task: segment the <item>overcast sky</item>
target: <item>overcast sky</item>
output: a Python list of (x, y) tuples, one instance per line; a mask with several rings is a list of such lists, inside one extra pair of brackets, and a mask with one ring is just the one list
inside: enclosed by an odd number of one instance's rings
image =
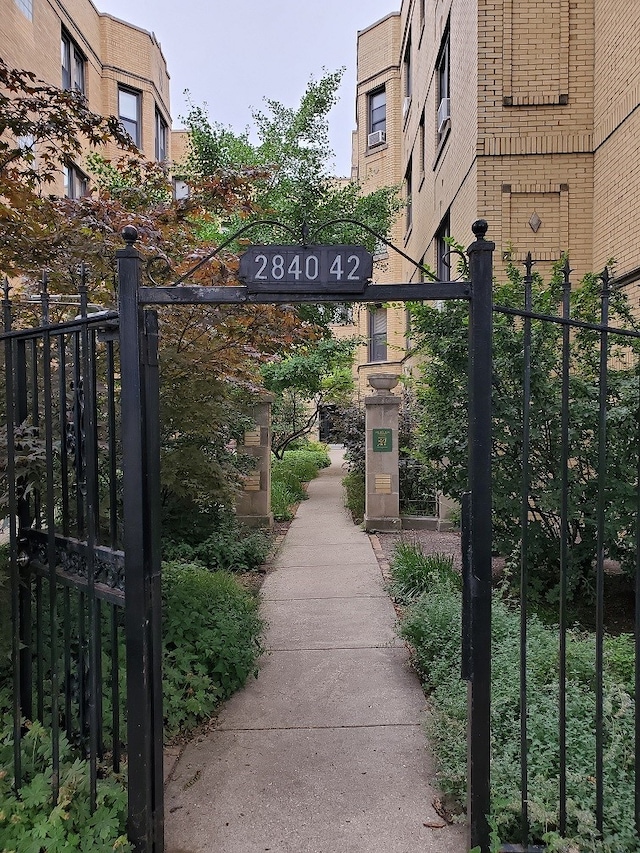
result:
[(338, 104), (330, 114), (330, 137), (335, 156), (335, 174), (350, 174), (351, 134), (355, 124), (355, 72), (357, 32), (400, 8), (400, 0), (252, 0), (153, 0), (147, 3), (133, 3), (129, 0), (93, 0), (98, 9), (153, 32), (161, 44), (171, 78), (171, 109), (174, 127), (180, 127), (180, 118), (187, 110), (183, 91), (188, 88), (194, 105), (207, 104), (211, 118), (240, 131), (251, 125), (251, 108), (261, 109), (263, 97), (269, 97), (292, 107), (297, 106), (311, 76), (318, 80), (325, 68), (330, 72), (346, 66)]

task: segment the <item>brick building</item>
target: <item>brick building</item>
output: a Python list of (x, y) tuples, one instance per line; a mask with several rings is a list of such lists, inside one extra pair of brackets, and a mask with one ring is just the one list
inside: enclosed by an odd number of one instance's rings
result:
[[(98, 11), (89, 0), (4, 0), (0, 26), (0, 55), (9, 66), (32, 71), (40, 79), (49, 84), (83, 91), (92, 110), (98, 114), (118, 116), (144, 155), (149, 159), (166, 160), (170, 155), (171, 120), (168, 71), (160, 45), (154, 34)], [(82, 161), (65, 166), (56, 190), (75, 198), (86, 191), (87, 178)], [(102, 151), (107, 157), (116, 154), (117, 149), (108, 146)]]
[[(497, 273), (505, 257), (520, 261), (530, 250), (543, 273), (564, 250), (569, 252), (575, 279), (590, 270), (601, 270), (613, 256), (617, 280), (628, 288), (634, 305), (639, 306), (640, 251), (631, 231), (632, 216), (640, 203), (640, 67), (635, 59), (640, 33), (640, 5), (616, 0), (545, 0), (531, 5), (508, 0), (403, 0), (400, 10), (358, 33), (357, 124), (353, 148), (353, 175), (368, 189), (387, 183), (402, 185), (407, 206), (392, 240), (412, 258), (429, 264), (444, 279), (449, 277), (444, 238), (451, 235), (464, 244), (471, 242), (470, 225), (477, 216), (489, 220), (490, 238), (496, 242)], [(359, 330), (371, 343), (361, 351), (358, 368), (361, 376), (385, 364), (394, 371), (402, 370), (405, 353), (395, 345), (405, 322), (403, 311), (386, 311), (387, 347), (377, 350), (371, 316), (361, 318)], [(415, 281), (419, 272), (398, 256), (378, 275), (381, 281)]]

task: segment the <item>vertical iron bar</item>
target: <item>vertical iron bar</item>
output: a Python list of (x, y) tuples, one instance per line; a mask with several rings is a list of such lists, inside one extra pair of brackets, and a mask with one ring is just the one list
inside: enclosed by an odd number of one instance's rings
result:
[[(33, 719), (33, 648), (32, 625), (32, 583), (30, 565), (20, 567), (19, 612), (20, 644), (20, 703), (23, 715), (28, 719)], [(28, 419), (28, 392), (26, 342), (21, 340), (16, 342), (15, 365), (15, 424), (20, 425)], [(23, 497), (17, 500), (17, 516), (18, 520), (17, 537), (17, 549), (24, 548), (23, 531), (31, 527), (31, 513), (29, 501)]]
[(155, 473), (149, 478), (149, 466), (159, 464), (146, 445), (145, 406), (151, 404), (145, 383), (148, 379), (144, 323), (138, 300), (141, 258), (134, 245), (138, 235), (135, 228), (128, 226), (122, 231), (127, 247), (117, 252), (119, 281), (122, 439), (123, 451), (123, 505), (126, 588), (125, 626), (127, 657), (127, 710), (129, 794), (129, 838), (137, 851), (161, 853), (163, 847), (161, 806), (163, 790), (157, 791), (156, 780), (162, 769), (162, 744), (156, 740), (157, 727), (155, 710), (160, 699), (161, 684), (156, 682), (161, 651), (156, 645), (153, 608), (156, 604), (154, 590), (159, 569), (154, 564), (160, 550), (153, 541), (157, 528), (150, 523), (149, 504)]
[(64, 658), (64, 677), (65, 709), (64, 713), (65, 723), (65, 730), (68, 738), (71, 739), (73, 728), (72, 703), (72, 681), (71, 658), (71, 615), (70, 592), (69, 588), (65, 586), (63, 594), (63, 624)]
[[(570, 385), (571, 352), (570, 347), (570, 326), (564, 323), (562, 331), (561, 425), (561, 499), (560, 503), (561, 521), (560, 556), (559, 647), (559, 828), (561, 836), (566, 834), (567, 818), (567, 698), (566, 694), (567, 680), (567, 590), (569, 547), (569, 451)], [(563, 286), (562, 315), (567, 321), (570, 316), (571, 269), (566, 258), (563, 271)]]
[(109, 535), (110, 547), (115, 550), (118, 546), (118, 532), (117, 525), (118, 521), (117, 500), (117, 447), (116, 424), (115, 377), (114, 342), (110, 340), (106, 343), (107, 353), (107, 398), (108, 416), (107, 420), (109, 457)]
[(37, 717), (40, 722), (44, 723), (44, 648), (43, 625), (43, 593), (42, 588), (43, 584), (41, 575), (37, 574), (35, 581), (36, 615), (36, 622), (35, 626), (36, 636), (36, 699)]
[(479, 846), (483, 853), (489, 853), (490, 835), (487, 818), (491, 811), (490, 758), (491, 723), (491, 589), (492, 567), (492, 399), (492, 255), (495, 244), (484, 239), (488, 226), (485, 220), (478, 220), (472, 227), (477, 239), (468, 249), (471, 278), (471, 297), (469, 335), (470, 355), (469, 410), (469, 472), (471, 499), (472, 608), (471, 681), (468, 688), (468, 716), (469, 736), (468, 779), (470, 847)]
[(606, 329), (609, 317), (610, 282), (608, 270), (606, 267), (602, 274), (602, 293), (600, 347), (599, 394), (598, 455), (597, 547), (596, 580), (596, 824), (598, 831), (603, 832), (604, 812), (604, 750), (603, 713), (604, 582), (605, 526), (607, 476), (607, 450), (606, 446), (607, 430), (608, 366), (608, 333)]
[[(22, 733), (21, 683), (22, 679), (21, 664), (20, 578), (17, 556), (18, 552), (18, 544), (16, 524), (18, 505), (16, 490), (15, 442), (15, 419), (18, 415), (15, 403), (14, 374), (14, 346), (11, 339), (5, 339), (5, 389), (6, 411), (7, 451), (8, 508), (9, 514), (11, 604), (12, 626), (13, 719), (13, 741), (14, 787), (18, 792), (22, 782), (21, 741)], [(3, 326), (5, 332), (10, 332), (12, 325), (12, 313), (8, 278), (5, 278), (3, 292)]]
[(120, 671), (119, 662), (119, 639), (117, 606), (113, 604), (110, 606), (111, 628), (111, 688), (112, 710), (113, 752), (113, 768), (116, 773), (120, 771), (121, 753), (120, 722), (120, 698), (119, 675)]
[[(43, 384), (44, 428), (46, 471), (46, 504), (47, 554), (49, 592), (50, 667), (51, 713), (52, 777), (51, 781), (53, 802), (57, 803), (59, 788), (60, 757), (59, 752), (59, 703), (57, 621), (57, 591), (55, 525), (54, 456), (53, 443), (54, 418), (53, 413), (53, 386), (51, 372), (51, 338), (49, 328), (49, 307), (48, 280), (43, 274), (41, 295), (43, 314), (43, 361), (42, 370)], [(39, 625), (38, 630), (41, 636), (43, 627)]]
[(147, 510), (149, 522), (147, 549), (149, 557), (150, 615), (152, 686), (151, 690), (153, 771), (152, 816), (153, 821), (154, 853), (163, 853), (164, 843), (163, 712), (162, 695), (162, 618), (160, 524), (161, 507), (160, 502), (161, 485), (160, 480), (160, 429), (158, 349), (158, 320), (156, 311), (144, 311), (146, 345), (144, 401), (145, 405), (146, 438)]
[[(530, 467), (529, 462), (530, 438), (531, 390), (531, 350), (532, 338), (531, 317), (525, 317), (523, 327), (523, 425), (522, 470), (521, 534), (520, 633), (520, 750), (521, 772), (521, 838), (523, 846), (527, 847), (529, 839), (528, 799), (528, 708), (527, 685), (527, 644), (529, 567), (528, 560)], [(526, 261), (526, 273), (524, 281), (524, 308), (528, 313), (532, 309), (532, 269), (534, 262), (529, 252)]]
[(84, 483), (84, 421), (82, 411), (83, 387), (81, 368), (81, 357), (80, 332), (74, 332), (73, 340), (74, 346), (74, 375), (73, 388), (74, 392), (73, 417), (73, 432), (75, 440), (74, 454), (75, 458), (74, 463), (76, 474), (76, 535), (78, 539), (84, 538), (85, 528), (84, 495), (85, 488)]
[(61, 479), (60, 483), (61, 495), (61, 528), (63, 536), (69, 536), (70, 531), (69, 514), (69, 482), (67, 440), (67, 404), (66, 369), (66, 359), (65, 336), (61, 333), (58, 337), (58, 351), (59, 373), (58, 394), (60, 411), (59, 412), (60, 450)]
[(79, 706), (78, 711), (79, 735), (85, 757), (89, 755), (89, 747), (87, 735), (87, 673), (86, 650), (86, 597), (84, 592), (78, 592), (78, 698)]
[[(40, 437), (39, 429), (40, 425), (40, 421), (38, 375), (38, 342), (35, 337), (31, 342), (31, 387), (32, 401), (32, 425), (36, 436)], [(42, 525), (41, 512), (41, 496), (39, 488), (34, 488), (33, 495), (33, 512), (37, 529), (41, 529)]]
[(99, 750), (100, 702), (99, 666), (98, 655), (99, 650), (98, 635), (100, 628), (98, 620), (99, 615), (95, 593), (95, 549), (97, 542), (97, 510), (96, 499), (98, 487), (97, 478), (96, 418), (95, 405), (95, 367), (94, 338), (87, 325), (87, 288), (83, 265), (80, 291), (82, 323), (81, 330), (82, 372), (84, 396), (84, 419), (86, 503), (87, 546), (86, 552), (88, 627), (89, 730), (90, 811), (96, 809), (97, 789), (97, 763)]

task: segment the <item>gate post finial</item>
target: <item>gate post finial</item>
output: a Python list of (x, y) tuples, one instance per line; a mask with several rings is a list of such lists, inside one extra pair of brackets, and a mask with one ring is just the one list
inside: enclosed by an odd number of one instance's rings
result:
[(484, 240), (488, 229), (488, 222), (484, 219), (478, 219), (473, 223), (472, 227), (472, 231), (478, 240)]
[(139, 233), (136, 227), (132, 225), (128, 225), (123, 227), (121, 234), (122, 237), (127, 246), (128, 247), (132, 248), (134, 244), (139, 238)]

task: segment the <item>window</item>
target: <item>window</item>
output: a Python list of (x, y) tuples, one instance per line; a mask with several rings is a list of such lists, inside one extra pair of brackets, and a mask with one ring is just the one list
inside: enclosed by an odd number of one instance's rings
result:
[(373, 147), (386, 142), (386, 90), (383, 88), (370, 93), (368, 97), (368, 124), (369, 128), (368, 133), (368, 147)]
[(156, 108), (155, 119), (155, 157), (158, 162), (163, 162), (167, 159), (168, 151), (168, 126), (159, 110)]
[(381, 362), (387, 360), (387, 310), (382, 307), (377, 307), (369, 312), (369, 362)]
[(418, 146), (419, 172), (420, 178), (424, 177), (425, 172), (426, 152), (425, 145), (426, 147), (425, 124), (425, 113), (423, 109), (420, 119), (418, 135)]
[(119, 87), (118, 92), (118, 98), (119, 118), (122, 125), (129, 134), (136, 146), (141, 147), (140, 121), (140, 107), (141, 93), (136, 91)]
[(420, 27), (424, 26), (425, 20), (426, 4), (426, 0), (419, 0), (419, 15)]
[(61, 58), (62, 80), (62, 89), (75, 90), (85, 93), (85, 58), (72, 38), (63, 30), (61, 34)]
[(447, 27), (441, 46), (436, 65), (437, 81), (438, 85), (437, 90), (438, 94), (437, 101), (438, 105), (437, 118), (437, 128), (439, 141), (443, 139), (450, 127), (450, 37), (449, 30)]
[(16, 4), (18, 7), (28, 20), (33, 21), (33, 0), (16, 0)]
[(412, 80), (411, 57), (412, 46), (411, 45), (411, 36), (409, 33), (405, 49), (403, 61), (404, 87), (404, 96), (403, 117), (406, 117), (410, 105), (412, 93)]
[(71, 199), (79, 199), (88, 194), (88, 178), (74, 164), (68, 164), (64, 169), (64, 196)]
[(175, 176), (172, 181), (173, 185), (173, 196), (176, 201), (187, 199), (190, 195), (190, 189), (188, 183), (184, 180)]
[(440, 224), (435, 236), (435, 253), (436, 251), (435, 266), (437, 276), (440, 281), (447, 281), (451, 279), (450, 258), (450, 247), (447, 240), (450, 236), (450, 218), (448, 212)]
[(410, 157), (405, 176), (405, 188), (406, 216), (406, 230), (409, 231), (412, 226), (412, 197), (413, 193), (412, 170), (412, 158)]

